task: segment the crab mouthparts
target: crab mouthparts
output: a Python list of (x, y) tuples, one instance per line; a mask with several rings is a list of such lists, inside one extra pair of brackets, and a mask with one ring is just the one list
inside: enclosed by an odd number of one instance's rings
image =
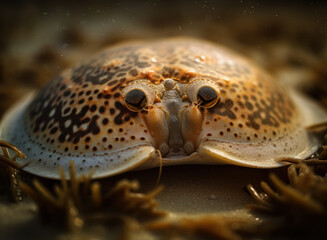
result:
[(201, 112), (197, 106), (188, 102), (182, 100), (180, 96), (176, 90), (169, 90), (171, 91), (166, 91), (161, 102), (154, 105), (148, 112), (146, 119), (147, 126), (152, 137), (154, 147), (160, 151), (162, 156), (167, 158), (171, 157), (191, 155), (190, 154), (197, 150), (198, 141), (202, 128), (203, 117)]

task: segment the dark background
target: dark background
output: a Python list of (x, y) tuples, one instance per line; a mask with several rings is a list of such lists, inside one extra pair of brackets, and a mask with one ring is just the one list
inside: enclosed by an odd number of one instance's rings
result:
[(292, 73), (293, 78), (286, 78), (291, 84), (295, 84), (319, 100), (324, 97), (327, 88), (325, 83), (327, 58), (326, 41), (326, 24), (327, 6), (326, 1), (251, 1), (244, 0), (232, 1), (199, 0), (193, 1), (182, 0), (150, 1), (134, 1), (130, 0), (112, 1), (65, 1), (61, 0), (51, 1), (19, 1), (15, 0), (0, 2), (0, 28), (1, 32), (0, 43), (0, 98), (5, 100), (0, 103), (0, 116), (18, 98), (28, 89), (40, 88), (59, 72), (92, 55), (103, 48), (116, 43), (132, 39), (141, 39), (178, 36), (190, 36), (205, 39), (228, 47), (248, 57), (277, 77), (284, 81), (286, 77), (280, 77), (286, 68), (297, 71), (297, 77)]

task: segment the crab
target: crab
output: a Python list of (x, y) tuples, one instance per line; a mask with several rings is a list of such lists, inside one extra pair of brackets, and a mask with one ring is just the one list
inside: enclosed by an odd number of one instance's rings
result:
[[(19, 102), (5, 115), (0, 127), (0, 138), (13, 144), (26, 153), (28, 164), (24, 167), (24, 171), (43, 177), (56, 179), (60, 178), (58, 170), (59, 165), (68, 173), (70, 160), (73, 160), (78, 174), (86, 174), (92, 169), (94, 178), (107, 177), (134, 169), (138, 169), (181, 164), (230, 164), (256, 168), (273, 168), (286, 165), (279, 160), (286, 157), (291, 158), (305, 159), (318, 149), (318, 139), (306, 128), (310, 125), (325, 121), (327, 116), (317, 105), (280, 85), (273, 77), (247, 59), (221, 46), (201, 40), (189, 38), (175, 38), (123, 43), (109, 48), (52, 79), (40, 92), (31, 94)], [(25, 164), (25, 160), (17, 159), (18, 163)]]

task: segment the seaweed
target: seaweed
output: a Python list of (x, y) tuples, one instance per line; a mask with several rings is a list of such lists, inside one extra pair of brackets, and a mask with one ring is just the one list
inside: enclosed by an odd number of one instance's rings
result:
[[(25, 159), (26, 155), (13, 145), (5, 141), (1, 140), (0, 141), (0, 146), (2, 150), (2, 154), (0, 154), (0, 162), (1, 176), (5, 182), (9, 181), (10, 191), (10, 201), (14, 202), (18, 202), (22, 200), (21, 190), (20, 189), (18, 185), (19, 176), (18, 175), (18, 170), (24, 167), (25, 166), (20, 166), (15, 160), (19, 157)], [(15, 154), (14, 158), (13, 156), (12, 158), (8, 149), (11, 149)]]
[(70, 164), (70, 181), (66, 180), (65, 174), (62, 168), (59, 168), (61, 178), (60, 185), (55, 185), (53, 191), (51, 191), (37, 179), (34, 179), (31, 186), (23, 182), (19, 182), (22, 189), (37, 205), (40, 216), (42, 221), (56, 224), (62, 226), (71, 231), (77, 230), (82, 228), (85, 222), (90, 221), (95, 218), (121, 218), (132, 217), (140, 220), (165, 216), (166, 212), (158, 210), (155, 198), (162, 190), (162, 186), (157, 187), (152, 191), (146, 194), (137, 192), (140, 188), (138, 181), (119, 180), (112, 189), (106, 192), (101, 191), (101, 184), (97, 181), (91, 181), (92, 173), (87, 176), (82, 175), (77, 178), (73, 161)]
[(322, 236), (327, 233), (325, 226), (327, 222), (327, 173), (322, 176), (315, 173), (313, 168), (304, 162), (311, 164), (320, 162), (325, 160), (310, 159), (312, 160), (306, 160), (300, 163), (289, 166), (287, 170), (289, 183), (284, 182), (274, 174), (270, 174), (271, 186), (266, 182), (261, 182), (261, 187), (264, 192), (258, 192), (251, 184), (246, 187), (256, 202), (248, 207), (252, 210), (268, 213), (271, 218), (267, 220), (263, 223), (263, 228), (266, 232), (265, 234), (275, 235), (282, 234), (282, 236), (297, 236), (306, 237)]
[(178, 217), (177, 218), (155, 221), (146, 224), (146, 228), (152, 231), (156, 231), (168, 235), (174, 235), (177, 237), (186, 236), (196, 238), (196, 239), (206, 237), (217, 239), (234, 240), (243, 239), (244, 236), (250, 236), (257, 232), (261, 222), (249, 215), (240, 216), (216, 215), (210, 214), (202, 216)]

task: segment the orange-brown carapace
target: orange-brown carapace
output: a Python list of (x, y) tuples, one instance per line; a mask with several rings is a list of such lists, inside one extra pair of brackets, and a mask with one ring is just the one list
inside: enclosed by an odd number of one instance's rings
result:
[(78, 173), (87, 173), (91, 168), (95, 170), (94, 177), (103, 177), (112, 175), (138, 167), (151, 167), (159, 165), (158, 154), (159, 150), (164, 165), (183, 164), (230, 164), (265, 168), (281, 166), (277, 159), (284, 157), (304, 158), (313, 153), (317, 147), (306, 131), (298, 105), (292, 98), (290, 94), (265, 72), (247, 60), (224, 48), (204, 41), (185, 38), (174, 38), (121, 44), (107, 49), (57, 76), (35, 96), (30, 96), (8, 113), (1, 124), (0, 137), (14, 144), (26, 153), (29, 163), (25, 168), (27, 172), (50, 178), (58, 178), (58, 165), (68, 170), (70, 160), (74, 160)]

